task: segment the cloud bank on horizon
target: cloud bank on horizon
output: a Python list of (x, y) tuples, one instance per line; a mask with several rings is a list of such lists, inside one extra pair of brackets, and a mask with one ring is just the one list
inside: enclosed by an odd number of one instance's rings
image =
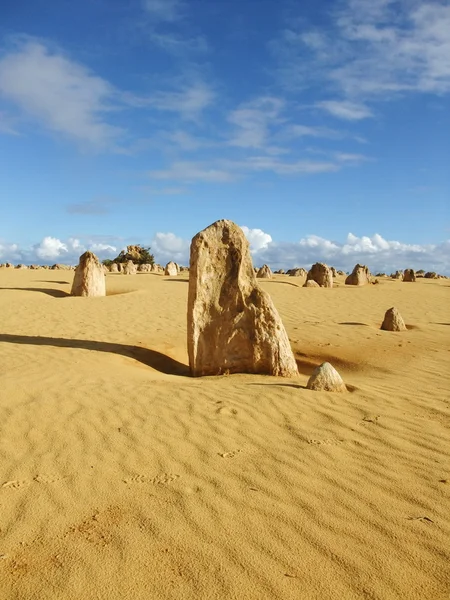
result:
[[(259, 227), (248, 231), (255, 257), (280, 266), (336, 257), (348, 269), (357, 253), (394, 265), (409, 257), (448, 269), (450, 184), (448, 161), (450, 154), (450, 3), (446, 0), (347, 0), (306, 6), (289, 0), (265, 1), (257, 12), (253, 0), (223, 5), (195, 0), (147, 0), (64, 3), (48, 0), (48, 19), (33, 0), (23, 0), (20, 8), (11, 8), (2, 18), (0, 29), (0, 152), (3, 157), (0, 197), (8, 207), (0, 228), (3, 256), (30, 256), (38, 262), (64, 257), (76, 260), (76, 239), (151, 239), (156, 255), (186, 258), (186, 239), (205, 222), (217, 220), (217, 206), (235, 221)], [(343, 243), (348, 231), (375, 231), (381, 235), (356, 238), (350, 234)], [(99, 253), (118, 247), (116, 243), (97, 242)], [(48, 230), (65, 233), (58, 237), (46, 237)], [(28, 241), (42, 239), (34, 248)]]
[[(351, 271), (356, 262), (367, 264), (372, 272), (383, 272), (390, 273), (398, 269), (412, 268), (435, 271), (441, 274), (450, 274), (450, 241), (433, 245), (416, 245), (386, 240), (378, 234), (359, 237), (349, 233), (345, 242), (331, 241), (312, 234), (295, 242), (275, 242), (271, 235), (259, 229), (251, 229), (246, 226), (241, 226), (249, 242), (255, 266), (270, 265), (272, 269), (303, 267), (308, 268), (315, 262), (324, 262), (340, 270)], [(126, 245), (123, 241), (116, 244), (89, 240), (82, 241), (71, 238), (64, 242), (54, 237), (48, 236), (30, 248), (20, 248), (17, 244), (7, 245), (0, 244), (0, 263), (11, 262), (17, 264), (50, 264), (59, 263), (76, 265), (81, 254), (89, 249), (95, 253), (102, 259), (115, 258)], [(172, 260), (183, 265), (189, 265), (190, 240), (183, 239), (172, 233), (164, 233), (158, 232), (149, 243), (157, 263), (165, 264)]]

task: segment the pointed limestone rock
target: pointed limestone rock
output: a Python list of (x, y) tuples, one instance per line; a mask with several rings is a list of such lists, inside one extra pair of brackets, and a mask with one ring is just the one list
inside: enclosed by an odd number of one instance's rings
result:
[(79, 263), (75, 270), (71, 293), (74, 296), (94, 297), (106, 295), (105, 276), (103, 267), (96, 255), (89, 251), (80, 256)]
[(168, 263), (167, 264), (165, 268), (164, 275), (169, 276), (176, 276), (178, 275), (178, 271), (177, 264), (172, 261)]
[(248, 242), (242, 230), (230, 220), (219, 220), (193, 237), (190, 253), (190, 272), (188, 298), (188, 349), (190, 369), (193, 376), (218, 375), (224, 373), (253, 373), (282, 376), (294, 376), (298, 374), (297, 367), (285, 329), (269, 295), (258, 286), (254, 272)]
[(319, 391), (342, 392), (346, 392), (347, 389), (341, 377), (335, 368), (329, 362), (324, 362), (314, 370), (307, 384), (307, 388), (312, 390)]
[(257, 278), (265, 278), (269, 279), (273, 278), (273, 274), (269, 266), (265, 264), (258, 270), (256, 277), (257, 275)]
[(380, 329), (390, 331), (404, 331), (407, 329), (403, 319), (398, 310), (394, 306), (386, 311), (384, 319)]
[(346, 278), (345, 283), (347, 285), (352, 285), (359, 286), (369, 284), (371, 279), (371, 275), (368, 267), (365, 265), (356, 264), (354, 268), (352, 273)]
[(311, 268), (307, 275), (307, 279), (306, 282), (310, 281), (314, 281), (321, 287), (325, 287), (329, 288), (333, 287), (333, 277), (331, 269), (327, 265), (323, 263), (314, 263)]

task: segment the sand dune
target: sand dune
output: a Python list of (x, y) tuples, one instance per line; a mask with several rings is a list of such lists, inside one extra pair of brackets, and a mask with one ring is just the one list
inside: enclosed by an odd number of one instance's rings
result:
[[(193, 379), (188, 376), (186, 344), (187, 277), (108, 275), (106, 298), (70, 298), (73, 272), (0, 270), (0, 597), (4, 600), (100, 599), (105, 600), (192, 599), (399, 599), (442, 600), (450, 595), (450, 309), (448, 280), (418, 280), (414, 285), (381, 278), (379, 286), (345, 287), (341, 277), (333, 289), (302, 289), (303, 278), (278, 277), (258, 282), (270, 293), (286, 327), (301, 373), (294, 379), (239, 375)], [(327, 359), (339, 370), (350, 391), (346, 394), (319, 393), (304, 389), (314, 367)], [(405, 333), (379, 331), (384, 311), (396, 305), (409, 327)]]

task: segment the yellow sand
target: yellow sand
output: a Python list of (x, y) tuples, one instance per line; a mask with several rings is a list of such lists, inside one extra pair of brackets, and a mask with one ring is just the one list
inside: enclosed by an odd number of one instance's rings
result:
[[(383, 279), (379, 285), (360, 288), (339, 285), (332, 289), (304, 289), (300, 278), (282, 277), (260, 283), (271, 295), (285, 323), (302, 374), (294, 380), (244, 375), (197, 379), (188, 377), (186, 342), (187, 279), (148, 274), (107, 276), (107, 298), (68, 298), (73, 272), (60, 271), (25, 271), (1, 269), (0, 280), (0, 600), (297, 599), (445, 599), (450, 595), (450, 280), (424, 280), (408, 283)], [(338, 369), (351, 391), (343, 395), (313, 392), (304, 388), (315, 365), (327, 360)], [(395, 305), (411, 328), (402, 334), (379, 331), (385, 310)]]

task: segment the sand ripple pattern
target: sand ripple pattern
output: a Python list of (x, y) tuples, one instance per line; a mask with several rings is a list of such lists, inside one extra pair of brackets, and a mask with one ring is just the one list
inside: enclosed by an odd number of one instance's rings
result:
[[(186, 283), (172, 283), (152, 274), (133, 277), (107, 276), (109, 286), (132, 286), (137, 289), (100, 299), (72, 299), (24, 289), (42, 287), (66, 290), (70, 285), (26, 280), (56, 278), (58, 273), (8, 273), (9, 281), (0, 271), (1, 286), (22, 290), (0, 290), (0, 306), (8, 328), (0, 336), (1, 381), (0, 410), (0, 595), (3, 600), (88, 598), (105, 600), (190, 599), (391, 599), (444, 600), (450, 593), (450, 544), (450, 420), (447, 328), (432, 323), (448, 322), (448, 308), (441, 308), (444, 288), (422, 284), (405, 288), (398, 281), (359, 290), (337, 288), (312, 296), (304, 288), (272, 283), (267, 287), (282, 315), (299, 361), (301, 375), (295, 380), (239, 375), (194, 380), (183, 375)], [(341, 396), (305, 390), (308, 369), (323, 358), (333, 359), (352, 391)], [(396, 337), (381, 335), (375, 324), (381, 308), (391, 305), (401, 296), (405, 312), (418, 328)], [(103, 348), (60, 340), (110, 343)], [(139, 351), (147, 347), (160, 354), (148, 357)], [(16, 298), (15, 311), (10, 308), (11, 294)]]

